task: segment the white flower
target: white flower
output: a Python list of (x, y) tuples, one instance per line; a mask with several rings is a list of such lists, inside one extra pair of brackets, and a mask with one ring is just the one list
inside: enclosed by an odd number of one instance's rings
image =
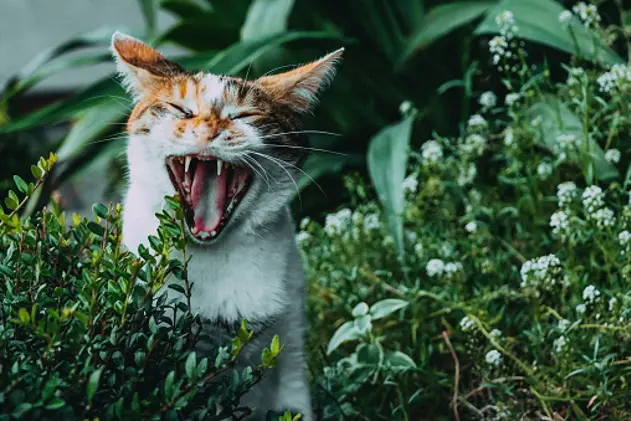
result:
[(627, 230), (620, 232), (618, 235), (618, 240), (620, 244), (620, 245), (624, 246), (628, 244), (631, 239), (631, 233), (628, 231)]
[(435, 140), (427, 140), (421, 147), (421, 152), (422, 158), (424, 163), (428, 163), (433, 164), (439, 162), (443, 157), (443, 151), (441, 145)]
[(547, 178), (551, 175), (553, 171), (553, 167), (548, 163), (542, 163), (538, 165), (537, 170), (538, 175), (543, 179)]
[(373, 213), (365, 215), (363, 222), (364, 226), (364, 232), (367, 233), (374, 230), (379, 230), (381, 226), (381, 222), (379, 217), (377, 213)]
[(503, 142), (505, 146), (511, 146), (514, 142), (514, 133), (512, 129), (513, 128), (508, 128), (504, 133), (504, 137)]
[(521, 286), (525, 287), (531, 284), (542, 284), (548, 286), (552, 286), (559, 282), (562, 274), (562, 270), (561, 263), (557, 256), (553, 254), (548, 255), (529, 260), (524, 263), (521, 268), (520, 273), (522, 280)]
[(311, 238), (311, 236), (308, 232), (302, 231), (301, 231), (296, 235), (296, 239), (299, 244), (301, 244)]
[(570, 324), (571, 324), (569, 320), (565, 319), (563, 319), (558, 322), (558, 327), (559, 331), (564, 332), (569, 328)]
[(416, 243), (414, 247), (414, 251), (415, 253), (418, 257), (422, 257), (423, 253), (423, 247), (422, 243)]
[(622, 91), (628, 88), (631, 81), (631, 69), (628, 65), (622, 64), (614, 64), (608, 72), (603, 73), (597, 80), (599, 87), (602, 92), (609, 93), (614, 90), (618, 90)]
[(558, 19), (560, 23), (564, 26), (568, 26), (573, 17), (573, 15), (570, 11), (566, 10), (563, 10), (559, 15)]
[(502, 332), (498, 329), (493, 329), (492, 331), (491, 329), (490, 335), (493, 339), (497, 340), (502, 337)]
[(566, 212), (560, 210), (551, 215), (550, 221), (550, 225), (553, 229), (553, 234), (557, 235), (563, 233), (567, 230), (569, 223), (569, 218)]
[(475, 178), (477, 174), (477, 168), (474, 162), (470, 162), (466, 168), (460, 168), (460, 171), (458, 175), (457, 182), (460, 186), (464, 186), (472, 183)]
[(302, 219), (300, 223), (300, 228), (303, 229), (307, 228), (307, 227), (311, 221), (312, 220), (308, 217), (306, 217)]
[(405, 178), (402, 184), (402, 189), (403, 187), (404, 192), (416, 193), (418, 186), (418, 176), (415, 172), (411, 174)]
[(491, 91), (487, 91), (483, 93), (482, 93), (479, 99), (479, 104), (487, 108), (491, 108), (495, 106), (497, 102), (497, 96)]
[(605, 152), (605, 158), (608, 162), (616, 164), (620, 162), (621, 156), (621, 152), (617, 149), (610, 149)]
[(583, 2), (579, 2), (573, 7), (573, 11), (583, 22), (585, 27), (592, 27), (597, 25), (597, 23), (601, 21), (601, 17), (599, 16), (597, 7), (592, 4), (587, 5), (587, 4)]
[(511, 55), (508, 49), (508, 44), (507, 39), (503, 36), (496, 36), (489, 41), (489, 51), (493, 56), (493, 64), (497, 65), (502, 57)]
[(582, 294), (583, 298), (586, 302), (592, 303), (598, 299), (600, 295), (600, 291), (594, 286), (593, 285), (589, 285), (584, 289)]
[(585, 189), (582, 195), (582, 202), (585, 209), (588, 214), (592, 214), (593, 213), (604, 205), (604, 194), (601, 188), (597, 186), (593, 185)]
[(596, 221), (597, 226), (601, 228), (611, 227), (615, 224), (616, 220), (613, 210), (609, 208), (601, 208), (595, 212), (590, 215), (590, 218)]
[(565, 349), (567, 345), (567, 340), (565, 336), (561, 336), (553, 341), (553, 348), (556, 353), (562, 353)]
[(445, 264), (442, 260), (438, 259), (432, 259), (427, 263), (426, 268), (427, 274), (431, 277), (438, 277), (442, 275), (445, 269)]
[(475, 114), (470, 117), (468, 121), (468, 126), (471, 128), (482, 128), (487, 126), (487, 122), (486, 121), (481, 115), (477, 114)]
[(564, 207), (571, 203), (577, 194), (577, 185), (573, 182), (563, 182), (557, 186), (557, 195), (559, 207)]
[[(464, 142), (460, 145), (460, 149), (467, 154), (474, 154), (478, 156), (482, 155), (485, 149), (487, 144), (487, 140), (482, 136), (478, 134), (472, 134), (467, 136)], [(469, 120), (470, 126), (471, 124), (471, 120)]]
[(445, 264), (444, 269), (444, 275), (449, 279), (454, 278), (455, 276), (462, 268), (461, 264), (459, 263), (450, 262), (450, 263)]
[(473, 221), (470, 222), (465, 225), (465, 230), (470, 233), (475, 233), (477, 230), (477, 223)]
[(580, 86), (582, 81), (585, 77), (586, 74), (584, 69), (580, 67), (573, 67), (569, 69), (566, 84), (570, 87)]
[(585, 304), (580, 304), (575, 307), (576, 312), (580, 314), (584, 314), (586, 312), (586, 308), (587, 309)]
[(557, 148), (556, 148), (558, 152), (566, 151), (575, 149), (579, 147), (581, 143), (580, 139), (576, 135), (572, 134), (560, 134), (557, 138)]
[(510, 107), (511, 106), (515, 104), (520, 98), (521, 97), (520, 94), (516, 93), (510, 93), (506, 95), (505, 100), (505, 105)]
[(467, 316), (466, 316), (461, 319), (461, 320), (459, 324), (462, 330), (466, 332), (467, 331), (473, 330), (474, 327), (475, 329), (475, 323), (472, 319)]
[(614, 297), (612, 297), (608, 302), (608, 311), (612, 312), (614, 309), (617, 302), (617, 299)]
[(403, 116), (407, 116), (413, 108), (413, 105), (411, 101), (407, 100), (405, 100), (400, 104), (399, 111)]
[(511, 11), (506, 10), (501, 12), (496, 16), (495, 21), (499, 28), (499, 33), (504, 36), (510, 40), (518, 30), (515, 20), (514, 15)]
[(488, 351), (485, 357), (485, 361), (490, 365), (494, 366), (498, 366), (500, 365), (502, 361), (502, 357), (499, 351), (495, 350)]
[(339, 234), (350, 225), (352, 216), (352, 212), (348, 209), (344, 208), (346, 209), (342, 209), (336, 213), (327, 215), (325, 219), (325, 225), (324, 229), (328, 236), (333, 236)]

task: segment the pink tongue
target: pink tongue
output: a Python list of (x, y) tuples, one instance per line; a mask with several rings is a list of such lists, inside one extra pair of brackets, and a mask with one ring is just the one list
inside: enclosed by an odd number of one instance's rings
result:
[(221, 175), (216, 175), (216, 161), (205, 161), (199, 160), (196, 166), (191, 189), (191, 199), (194, 212), (194, 223), (196, 228), (200, 231), (204, 231), (210, 233), (217, 230), (221, 221), (225, 207), (227, 193), (226, 184), (227, 171), (222, 171)]

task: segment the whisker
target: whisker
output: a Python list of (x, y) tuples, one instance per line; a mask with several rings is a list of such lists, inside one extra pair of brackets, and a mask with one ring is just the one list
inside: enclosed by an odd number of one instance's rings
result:
[(338, 136), (338, 137), (342, 136), (342, 134), (324, 131), (314, 130), (301, 130), (299, 131), (291, 131), (287, 132), (275, 133), (268, 135), (259, 136), (259, 138), (264, 139), (278, 137), (286, 135), (297, 134), (321, 134), (334, 136)]
[(270, 155), (263, 154), (253, 151), (250, 152), (253, 153), (262, 157), (268, 158), (268, 159), (288, 165), (298, 170), (299, 171), (311, 180), (318, 188), (323, 194), (328, 201), (328, 197), (326, 193), (315, 179), (309, 175), (309, 174), (299, 167), (284, 160), (269, 156)]
[(348, 154), (344, 153), (325, 149), (309, 147), (305, 147), (297, 145), (291, 145), (273, 144), (265, 143), (267, 144), (257, 145), (254, 146), (258, 147), (264, 147), (268, 146), (273, 147), (277, 147), (295, 149), (300, 149), (318, 152), (328, 153), (336, 155), (345, 156)]
[[(243, 156), (238, 157), (244, 159), (241, 162), (248, 166), (251, 169), (259, 176), (265, 180), (268, 186), (268, 189), (271, 189), (271, 186), (269, 182), (269, 176), (262, 166), (255, 160), (253, 158), (246, 155), (241, 155)], [(262, 170), (264, 172), (262, 173), (252, 166), (252, 162), (256, 163)]]
[(269, 160), (277, 165), (287, 174), (289, 179), (291, 180), (294, 185), (299, 198), (301, 209), (303, 204), (299, 187), (295, 180), (291, 175), (289, 172), (283, 165), (279, 164), (276, 159), (267, 155), (258, 153), (253, 151), (250, 151), (250, 152), (260, 156)]

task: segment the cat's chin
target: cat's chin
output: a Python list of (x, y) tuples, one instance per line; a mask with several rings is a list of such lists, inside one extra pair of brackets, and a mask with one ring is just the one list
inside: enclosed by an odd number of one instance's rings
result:
[(233, 216), (252, 183), (252, 175), (249, 170), (241, 166), (230, 163), (208, 155), (191, 154), (187, 155), (169, 156), (166, 161), (166, 167), (172, 183), (181, 198), (187, 227), (189, 239), (198, 244), (208, 244), (216, 241), (230, 223)]

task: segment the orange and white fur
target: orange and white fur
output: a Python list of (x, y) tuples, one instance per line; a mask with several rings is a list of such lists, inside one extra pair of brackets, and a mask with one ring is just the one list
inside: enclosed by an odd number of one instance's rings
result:
[(269, 344), (273, 335), (278, 333), (285, 347), (279, 358), (279, 365), (268, 372), (262, 381), (244, 397), (244, 405), (256, 408), (249, 420), (264, 420), (268, 411), (279, 412), (287, 409), (302, 413), (305, 421), (313, 420), (303, 347), (305, 326), (303, 269), (295, 241), (294, 225), (288, 206), (307, 150), (305, 134), (301, 131), (300, 116), (311, 108), (318, 94), (332, 78), (342, 50), (290, 71), (249, 81), (206, 73), (190, 73), (138, 40), (116, 32), (112, 40), (112, 50), (125, 85), (134, 98), (134, 108), (127, 124), (128, 140), (129, 185), (124, 203), (123, 234), (125, 245), (133, 251), (157, 230), (158, 221), (154, 214), (163, 209), (164, 196), (179, 193), (183, 200), (188, 230), (190, 263), (189, 278), (193, 283), (192, 310), (206, 320), (213, 342), (208, 349), (231, 336), (224, 328), (246, 318), (259, 334), (243, 354), (242, 364), (259, 363), (261, 349)]

